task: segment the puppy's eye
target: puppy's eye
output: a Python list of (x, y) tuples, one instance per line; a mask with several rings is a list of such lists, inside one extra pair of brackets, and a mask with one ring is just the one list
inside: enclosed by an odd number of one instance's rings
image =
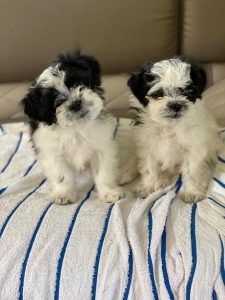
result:
[(154, 79), (154, 76), (153, 75), (149, 73), (145, 73), (144, 76), (147, 81), (150, 82)]
[(155, 100), (163, 97), (164, 95), (164, 93), (162, 89), (157, 91), (156, 91), (149, 95), (151, 98), (155, 99)]
[(180, 89), (181, 94), (186, 97), (190, 99), (191, 100), (195, 100), (195, 99), (200, 97), (202, 95), (199, 95), (198, 91), (194, 88), (192, 87), (191, 87), (184, 89)]

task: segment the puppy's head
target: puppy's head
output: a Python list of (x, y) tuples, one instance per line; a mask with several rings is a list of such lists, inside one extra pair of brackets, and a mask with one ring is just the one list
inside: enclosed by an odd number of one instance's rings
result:
[(30, 88), (28, 93), (22, 101), (24, 108), (24, 112), (33, 120), (39, 122), (43, 122), (49, 125), (56, 123), (62, 126), (62, 127), (71, 126), (76, 122), (92, 120), (98, 116), (103, 107), (103, 90), (101, 87), (101, 73), (100, 66), (97, 60), (90, 56), (82, 55), (78, 52), (71, 55), (61, 55), (55, 60), (51, 66), (44, 70), (38, 78), (34, 82)]
[(178, 120), (184, 118), (188, 111), (195, 110), (196, 102), (201, 99), (201, 95), (204, 89), (206, 82), (206, 75), (202, 68), (197, 65), (188, 63), (177, 58), (165, 60), (155, 63), (149, 63), (145, 65), (137, 72), (131, 75), (128, 81), (128, 85), (134, 95), (140, 102), (144, 108), (144, 111), (148, 113), (153, 120), (160, 123), (164, 123), (173, 122)]

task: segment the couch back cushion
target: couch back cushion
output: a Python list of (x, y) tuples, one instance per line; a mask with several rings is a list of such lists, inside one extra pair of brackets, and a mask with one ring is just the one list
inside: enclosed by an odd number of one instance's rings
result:
[(181, 31), (180, 35), (181, 39), (181, 51), (184, 55), (196, 60), (203, 62), (225, 62), (225, 0), (186, 0), (184, 1), (180, 1), (182, 6), (181, 9), (183, 16), (182, 15)]
[(5, 0), (0, 2), (0, 82), (25, 80), (34, 78), (51, 60), (58, 52), (70, 51), (78, 45), (83, 52), (94, 55), (100, 60), (104, 72), (108, 73), (124, 71), (129, 71), (148, 60), (156, 60), (176, 55), (178, 47), (178, 0), (143, 0), (139, 1), (133, 0), (95, 0), (42, 0), (38, 1), (30, 0), (21, 0), (9, 1)]

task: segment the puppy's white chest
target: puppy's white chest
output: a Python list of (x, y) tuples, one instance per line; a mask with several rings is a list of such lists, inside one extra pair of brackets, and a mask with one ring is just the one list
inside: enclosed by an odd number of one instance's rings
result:
[(184, 149), (179, 142), (175, 133), (166, 130), (152, 129), (148, 133), (146, 138), (146, 134), (143, 138), (147, 141), (147, 145), (142, 140), (142, 145), (145, 145), (142, 151), (146, 152), (145, 156), (151, 156), (151, 159), (155, 160), (162, 171), (169, 170), (167, 169), (172, 169), (179, 165), (182, 159), (184, 153)]
[(156, 150), (155, 148), (154, 154), (157, 161), (157, 162), (162, 170), (172, 169), (180, 164), (181, 161), (184, 153), (184, 149), (178, 141), (175, 135), (166, 135), (161, 137), (159, 136), (158, 142), (155, 146)]
[(61, 147), (61, 151), (62, 155), (66, 161), (70, 164), (72, 164), (75, 168), (80, 169), (84, 169), (89, 162), (92, 156), (94, 151), (89, 141), (84, 138), (84, 137), (77, 133), (73, 133), (69, 134), (65, 134)]

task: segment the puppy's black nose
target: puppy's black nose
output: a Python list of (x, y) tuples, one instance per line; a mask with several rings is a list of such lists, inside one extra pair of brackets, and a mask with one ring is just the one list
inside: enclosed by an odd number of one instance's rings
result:
[(169, 103), (168, 106), (169, 109), (175, 112), (180, 112), (183, 106), (183, 105), (177, 102), (171, 102), (173, 103)]
[(75, 101), (71, 104), (70, 103), (69, 109), (70, 111), (77, 112), (81, 109), (82, 105), (81, 100), (79, 99)]

